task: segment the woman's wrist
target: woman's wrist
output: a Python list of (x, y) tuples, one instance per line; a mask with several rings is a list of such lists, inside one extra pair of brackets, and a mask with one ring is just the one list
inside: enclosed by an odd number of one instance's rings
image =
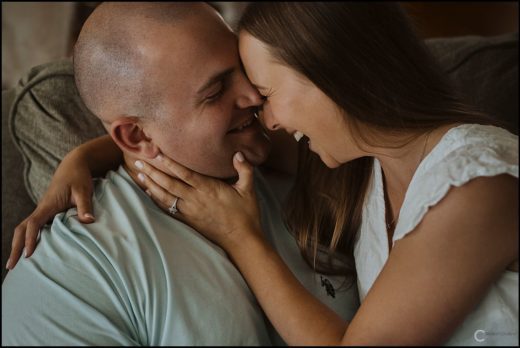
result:
[(224, 247), (224, 248), (230, 257), (234, 262), (239, 262), (244, 259), (253, 257), (257, 257), (258, 254), (267, 252), (268, 250), (273, 248), (268, 244), (263, 234), (263, 231), (256, 228), (252, 228), (244, 233), (243, 232), (243, 237), (229, 240)]

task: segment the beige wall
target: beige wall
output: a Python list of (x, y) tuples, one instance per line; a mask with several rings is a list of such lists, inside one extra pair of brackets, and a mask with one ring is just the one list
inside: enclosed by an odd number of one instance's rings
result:
[[(70, 52), (71, 45), (75, 40), (83, 21), (99, 2), (2, 2), (2, 89), (8, 88), (16, 84), (20, 77), (34, 66), (68, 56)], [(214, 2), (221, 12), (225, 20), (234, 25), (248, 2)]]
[(25, 2), (21, 3), (9, 2), (2, 2), (2, 89), (14, 85), (22, 74), (33, 66), (57, 59), (66, 56), (71, 23), (74, 12), (74, 4), (70, 2)]

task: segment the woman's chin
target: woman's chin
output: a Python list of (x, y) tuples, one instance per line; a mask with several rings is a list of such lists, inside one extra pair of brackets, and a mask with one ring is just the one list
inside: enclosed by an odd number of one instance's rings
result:
[(341, 165), (338, 163), (332, 163), (323, 161), (326, 166), (331, 169), (334, 169), (339, 167)]
[(340, 163), (334, 159), (330, 156), (326, 155), (323, 155), (319, 153), (317, 153), (320, 157), (321, 160), (328, 168), (333, 169), (337, 168), (337, 167), (341, 166), (342, 163)]

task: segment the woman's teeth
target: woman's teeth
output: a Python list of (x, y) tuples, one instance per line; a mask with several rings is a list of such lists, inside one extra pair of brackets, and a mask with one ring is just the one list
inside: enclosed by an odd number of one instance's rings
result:
[(296, 141), (299, 142), (304, 135), (302, 132), (296, 131), (293, 135)]

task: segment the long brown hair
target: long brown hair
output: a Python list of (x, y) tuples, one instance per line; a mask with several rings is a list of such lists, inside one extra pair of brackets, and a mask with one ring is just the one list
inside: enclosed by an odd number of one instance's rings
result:
[[(409, 140), (442, 125), (456, 123), (475, 123), (494, 124), (493, 120), (463, 103), (451, 83), (425, 45), (416, 35), (410, 22), (397, 3), (351, 2), (256, 2), (247, 8), (238, 25), (238, 30), (244, 30), (267, 45), (274, 59), (304, 75), (348, 114), (346, 121), (357, 130), (356, 136), (368, 143), (374, 143), (375, 137), (366, 130), (382, 130), (384, 134), (399, 133), (414, 134)], [(300, 142), (297, 176), (285, 206), (285, 222), (294, 234), (304, 257), (314, 269), (324, 273), (356, 276), (353, 254), (354, 242), (362, 221), (362, 210), (365, 196), (372, 171), (373, 158), (365, 157), (348, 162), (333, 170), (326, 167), (317, 155), (309, 151), (307, 142)], [(393, 144), (397, 148), (405, 144)]]

